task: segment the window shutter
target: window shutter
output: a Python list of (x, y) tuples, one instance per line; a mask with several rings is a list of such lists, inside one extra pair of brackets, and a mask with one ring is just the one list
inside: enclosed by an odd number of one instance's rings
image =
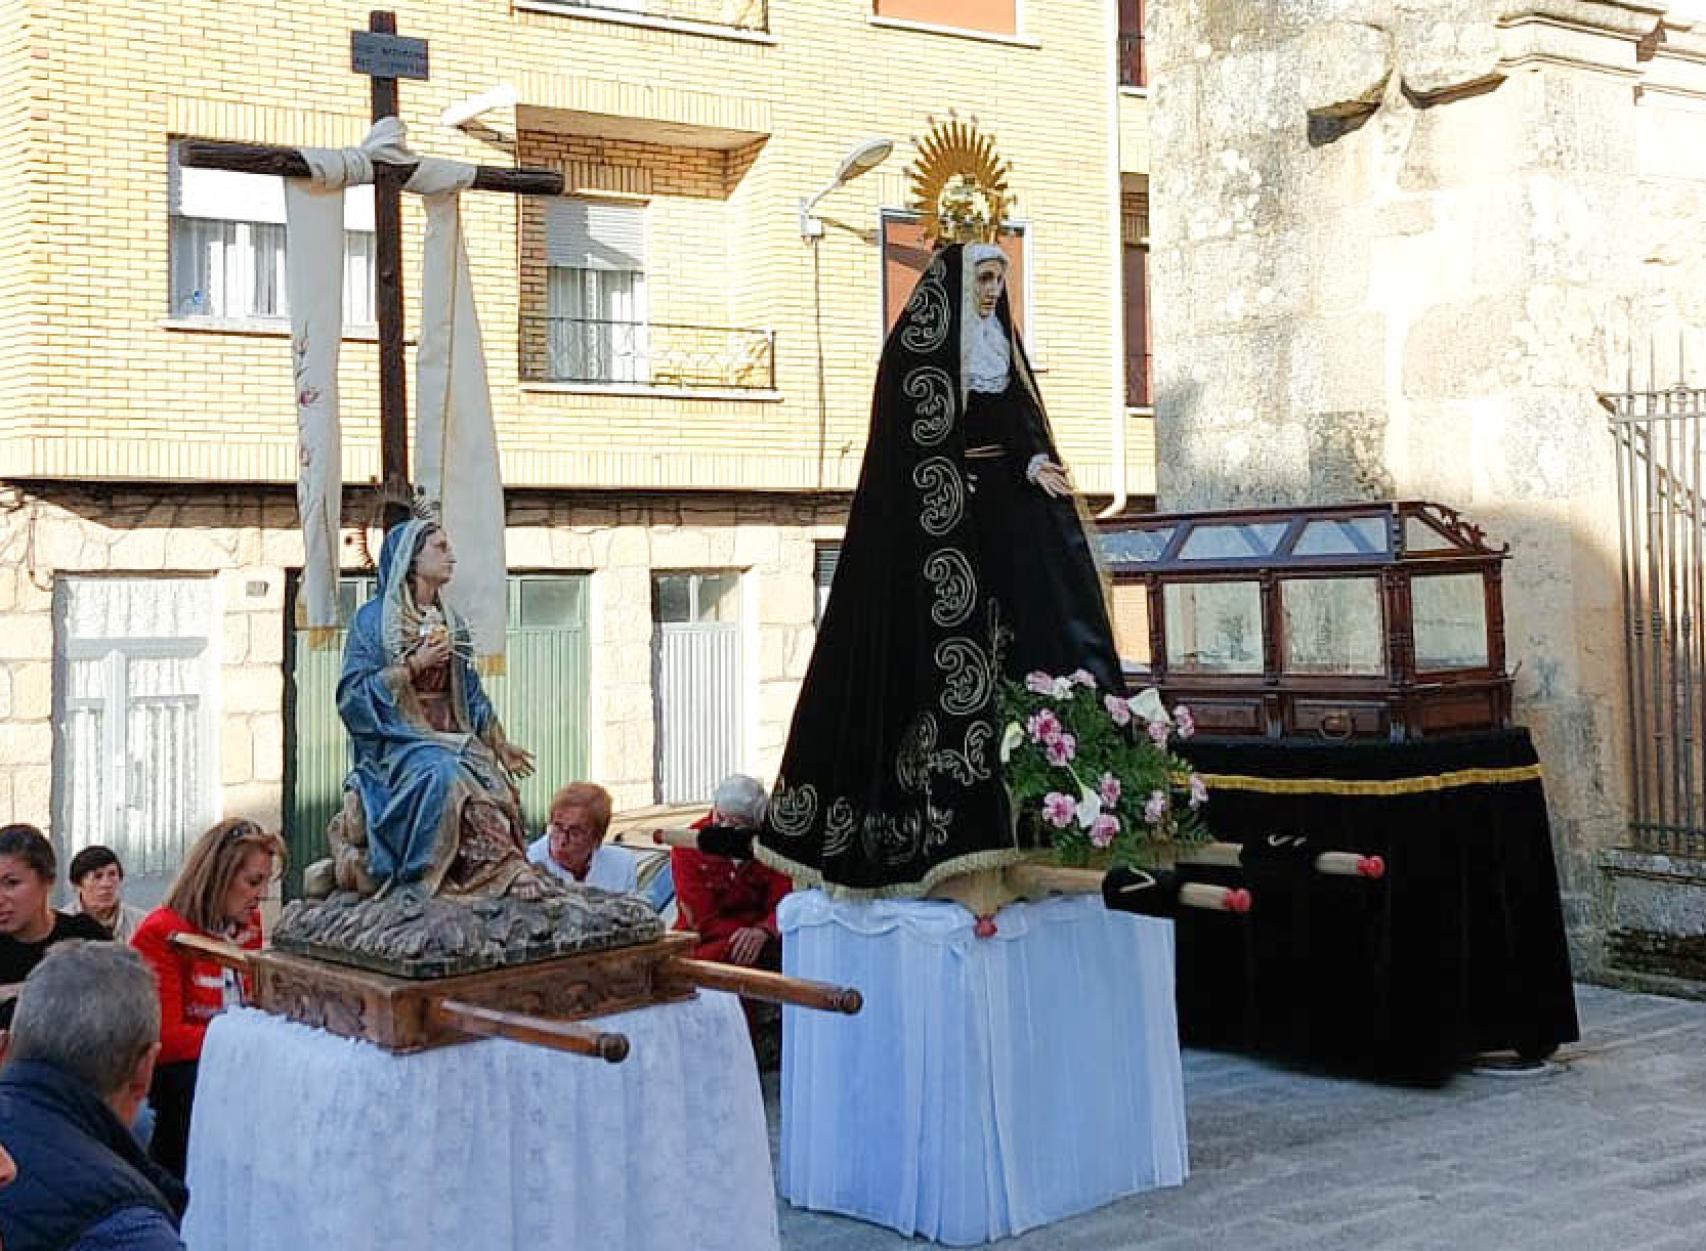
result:
[(553, 266), (632, 272), (645, 270), (644, 206), (559, 197), (546, 202), (547, 265)]
[(827, 589), (832, 584), (841, 551), (841, 545), (837, 543), (821, 543), (816, 546), (815, 559), (815, 582), (818, 588)]
[(175, 143), (170, 149), (168, 171), (169, 209), (176, 216), (233, 221), (283, 224), (285, 220), (283, 184), (279, 177), (241, 172), (182, 167), (178, 158), (178, 147)]
[(878, 16), (953, 28), (1003, 34), (1015, 34), (1017, 29), (1017, 0), (876, 0), (875, 11)]
[[(272, 175), (182, 167), (177, 143), (169, 148), (168, 177), (169, 212), (176, 216), (252, 223), (285, 224), (284, 180)], [(344, 196), (346, 230), (371, 232), (375, 230), (374, 198), (371, 184), (347, 189)]]

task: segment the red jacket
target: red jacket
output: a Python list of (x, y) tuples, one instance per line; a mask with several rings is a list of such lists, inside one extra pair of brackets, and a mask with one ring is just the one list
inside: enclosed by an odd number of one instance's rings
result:
[[(694, 958), (727, 963), (730, 940), (736, 931), (754, 925), (777, 937), (776, 907), (793, 886), (788, 878), (755, 860), (736, 860), (681, 847), (671, 851), (671, 869), (678, 911), (675, 929), (696, 931), (701, 941), (694, 949)], [(697, 823), (695, 829), (708, 823), (708, 819)]]
[[(176, 933), (202, 933), (179, 914), (162, 905), (147, 914), (130, 941), (155, 973), (161, 1004), (161, 1052), (158, 1062), (164, 1064), (199, 1059), (208, 1022), (224, 1008), (225, 970), (219, 965), (174, 948), (168, 941)], [(261, 921), (257, 910), (231, 941), (248, 950), (259, 950), (262, 945)], [(250, 990), (245, 978), (243, 988), (246, 997)]]

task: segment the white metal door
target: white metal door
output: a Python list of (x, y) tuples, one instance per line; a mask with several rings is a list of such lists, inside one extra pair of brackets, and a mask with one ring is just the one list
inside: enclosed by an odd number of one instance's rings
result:
[(743, 757), (741, 648), (738, 572), (659, 574), (654, 580), (654, 687), (657, 797), (660, 803), (707, 802), (720, 779), (737, 770)]
[(64, 858), (96, 842), (113, 848), (126, 868), (126, 900), (143, 905), (158, 899), (180, 864), (187, 844), (215, 819), (209, 641), (213, 619), (212, 579), (61, 578), (56, 587), (56, 644), (61, 711), (56, 758), (56, 841)]

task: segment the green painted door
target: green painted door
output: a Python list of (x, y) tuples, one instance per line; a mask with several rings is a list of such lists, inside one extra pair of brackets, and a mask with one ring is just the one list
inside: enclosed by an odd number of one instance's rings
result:
[[(523, 812), (531, 830), (542, 827), (552, 791), (566, 782), (585, 777), (588, 692), (588, 649), (586, 629), (587, 576), (524, 574), (509, 577), (507, 672), (484, 683), (511, 740), (535, 752), (536, 774), (521, 784)], [(312, 649), (292, 633), (287, 647), (285, 825), (291, 860), (284, 887), (287, 899), (300, 893), (302, 867), (327, 855), (324, 829), (341, 802), (342, 782), (349, 768), (348, 740), (336, 711), (335, 690), (342, 663), (343, 634), (327, 649)], [(372, 595), (373, 578), (345, 578), (340, 589), (345, 620)], [(287, 606), (287, 620), (294, 620), (293, 604)]]

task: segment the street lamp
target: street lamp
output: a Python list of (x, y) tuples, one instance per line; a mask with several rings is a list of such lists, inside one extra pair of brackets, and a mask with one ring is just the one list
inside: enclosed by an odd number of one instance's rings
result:
[(823, 237), (824, 229), (822, 221), (811, 215), (811, 210), (826, 196), (848, 182), (868, 172), (883, 162), (892, 152), (894, 145), (892, 140), (879, 137), (865, 140), (850, 150), (842, 160), (832, 180), (810, 197), (802, 198), (799, 204), (799, 228), (802, 239), (810, 241)]

